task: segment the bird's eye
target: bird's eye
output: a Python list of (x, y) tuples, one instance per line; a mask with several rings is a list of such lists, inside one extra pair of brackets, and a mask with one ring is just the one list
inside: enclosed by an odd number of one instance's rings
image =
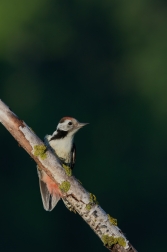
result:
[(69, 122), (68, 125), (72, 125), (72, 122)]

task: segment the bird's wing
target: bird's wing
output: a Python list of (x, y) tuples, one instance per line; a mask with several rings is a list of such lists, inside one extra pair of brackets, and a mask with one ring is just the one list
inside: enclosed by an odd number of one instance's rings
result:
[(44, 209), (47, 211), (52, 211), (53, 209), (56, 205), (60, 199), (60, 196), (58, 195), (54, 195), (56, 194), (52, 195), (50, 194), (46, 185), (46, 183), (45, 183), (41, 180), (42, 178), (42, 173), (38, 168), (37, 166), (37, 170), (39, 178), (39, 183), (41, 195), (42, 200)]
[(71, 152), (71, 169), (73, 169), (76, 161), (76, 146), (73, 142), (73, 144)]

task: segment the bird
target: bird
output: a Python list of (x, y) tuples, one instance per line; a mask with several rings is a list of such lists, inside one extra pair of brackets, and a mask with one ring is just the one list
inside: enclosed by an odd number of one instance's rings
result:
[[(89, 123), (81, 123), (77, 120), (75, 118), (69, 117), (63, 117), (59, 122), (57, 126), (56, 131), (54, 131), (52, 135), (46, 135), (44, 139), (45, 144), (51, 149), (58, 158), (63, 167), (64, 166), (73, 169), (75, 164), (76, 158), (76, 146), (74, 142), (74, 136), (76, 132), (84, 126), (88, 124)], [(37, 170), (39, 179), (39, 183), (41, 195), (42, 200), (44, 209), (47, 211), (52, 211), (53, 209), (61, 198), (62, 194), (60, 190), (58, 185), (42, 170), (38, 169), (37, 165)]]

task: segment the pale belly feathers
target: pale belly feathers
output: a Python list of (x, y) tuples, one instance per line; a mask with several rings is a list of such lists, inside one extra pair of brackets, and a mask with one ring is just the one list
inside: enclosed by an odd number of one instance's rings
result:
[(66, 163), (67, 163), (71, 161), (71, 150), (73, 142), (69, 140), (72, 140), (70, 139), (65, 138), (63, 139), (57, 139), (55, 142), (54, 140), (49, 142), (50, 146), (54, 149), (58, 157), (60, 157), (62, 160), (63, 158)]

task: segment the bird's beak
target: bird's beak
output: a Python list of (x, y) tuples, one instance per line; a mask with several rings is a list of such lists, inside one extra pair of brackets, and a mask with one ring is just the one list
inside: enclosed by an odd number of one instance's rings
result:
[(82, 127), (87, 125), (88, 124), (90, 123), (78, 123), (77, 128), (82, 128)]

